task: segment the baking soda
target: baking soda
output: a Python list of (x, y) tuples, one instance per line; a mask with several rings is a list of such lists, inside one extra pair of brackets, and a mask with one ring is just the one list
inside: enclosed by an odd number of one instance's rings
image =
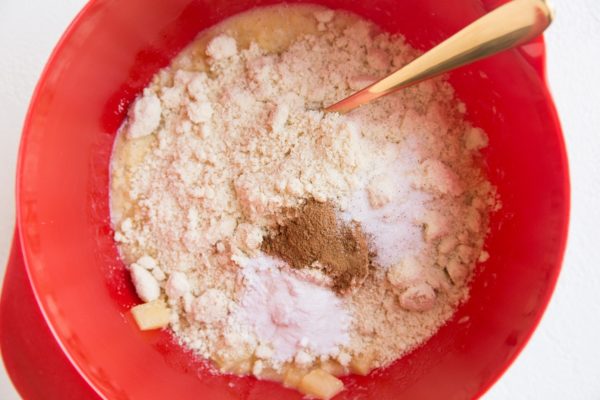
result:
[(259, 341), (271, 345), (273, 350), (273, 359), (278, 362), (291, 361), (302, 349), (317, 355), (329, 355), (339, 353), (339, 346), (349, 343), (349, 333), (350, 317), (342, 302), (330, 289), (300, 279), (290, 272), (288, 266), (282, 261), (261, 253), (252, 259), (237, 259), (242, 268), (242, 273), (246, 281), (246, 289), (241, 301), (241, 307), (239, 311), (246, 323), (253, 325)]

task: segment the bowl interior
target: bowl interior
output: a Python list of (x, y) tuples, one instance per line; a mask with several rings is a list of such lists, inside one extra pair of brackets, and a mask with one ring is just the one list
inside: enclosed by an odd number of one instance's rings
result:
[[(138, 302), (112, 238), (108, 204), (109, 159), (116, 130), (124, 118), (128, 106), (157, 70), (162, 67), (201, 30), (230, 15), (273, 0), (156, 0), (150, 7), (145, 0), (110, 1), (96, 0), (88, 5), (59, 44), (39, 84), (25, 126), (18, 172), (18, 215), (25, 260), (39, 302), (55, 334), (70, 359), (100, 394), (113, 399), (262, 399), (301, 398), (278, 384), (237, 377), (209, 375), (206, 364), (177, 346), (167, 332), (140, 332), (127, 311)], [(451, 73), (450, 79), (468, 109), (468, 118), (490, 134), (490, 145), (485, 152), (487, 173), (501, 195), (503, 208), (493, 216), (487, 246), (492, 258), (478, 269), (469, 300), (431, 340), (391, 366), (365, 377), (350, 376), (344, 379), (348, 387), (338, 398), (417, 399), (461, 399), (475, 397), (485, 391), (503, 372), (531, 335), (551, 295), (560, 267), (568, 221), (568, 181), (566, 157), (558, 120), (543, 79), (543, 42), (539, 40), (518, 51), (508, 52)], [(375, 0), (363, 1), (322, 0), (317, 3), (356, 12), (375, 21), (388, 31), (403, 33), (415, 47), (427, 49), (496, 5), (498, 1)]]

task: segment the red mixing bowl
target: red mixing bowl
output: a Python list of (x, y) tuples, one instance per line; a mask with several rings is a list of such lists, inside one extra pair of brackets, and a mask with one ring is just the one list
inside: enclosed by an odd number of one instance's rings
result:
[[(35, 296), (54, 336), (71, 363), (99, 396), (112, 399), (297, 399), (302, 396), (277, 384), (244, 377), (210, 375), (204, 363), (176, 345), (167, 331), (140, 332), (127, 310), (138, 301), (115, 246), (109, 221), (109, 160), (115, 133), (124, 118), (128, 106), (157, 70), (164, 66), (203, 29), (231, 15), (276, 0), (91, 0), (68, 30), (51, 57), (35, 93), (24, 128), (18, 169), (17, 200), (21, 249)], [(373, 372), (367, 377), (350, 376), (343, 379), (348, 388), (337, 399), (468, 399), (478, 397), (495, 382), (522, 349), (538, 323), (556, 284), (566, 239), (569, 204), (569, 186), (567, 160), (558, 118), (545, 82), (543, 42), (541, 38), (515, 51), (507, 52), (454, 72), (449, 76), (459, 98), (467, 104), (469, 120), (489, 133), (490, 145), (484, 152), (488, 177), (497, 187), (504, 207), (492, 217), (487, 247), (492, 257), (477, 270), (469, 301), (460, 307), (453, 319), (425, 344), (387, 368)], [(448, 0), (324, 0), (317, 3), (356, 12), (392, 32), (402, 33), (414, 47), (428, 49), (503, 1)]]

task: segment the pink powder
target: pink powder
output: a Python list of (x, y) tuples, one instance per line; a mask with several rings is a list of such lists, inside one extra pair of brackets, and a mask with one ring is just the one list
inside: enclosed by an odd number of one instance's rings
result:
[(290, 272), (286, 263), (281, 260), (262, 254), (254, 258), (237, 260), (243, 268), (243, 274), (246, 280), (246, 290), (241, 301), (240, 319), (247, 321), (253, 327), (260, 342), (271, 346), (274, 351), (273, 358), (281, 362), (291, 360), (299, 351), (303, 350), (316, 356), (336, 354), (339, 350), (339, 346), (349, 343), (348, 331), (351, 319), (341, 300), (329, 289), (301, 280)]

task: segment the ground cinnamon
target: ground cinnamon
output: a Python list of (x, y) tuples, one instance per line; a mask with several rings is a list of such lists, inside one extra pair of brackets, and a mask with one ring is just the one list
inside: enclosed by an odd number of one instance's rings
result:
[(367, 277), (369, 265), (369, 255), (366, 237), (358, 223), (345, 223), (338, 218), (336, 209), (330, 202), (318, 202), (312, 199), (297, 209), (291, 211), (291, 216), (284, 224), (279, 226), (263, 243), (263, 251), (281, 258), (294, 268), (318, 267), (333, 280), (333, 289), (339, 292), (344, 292), (353, 285), (361, 283)]

